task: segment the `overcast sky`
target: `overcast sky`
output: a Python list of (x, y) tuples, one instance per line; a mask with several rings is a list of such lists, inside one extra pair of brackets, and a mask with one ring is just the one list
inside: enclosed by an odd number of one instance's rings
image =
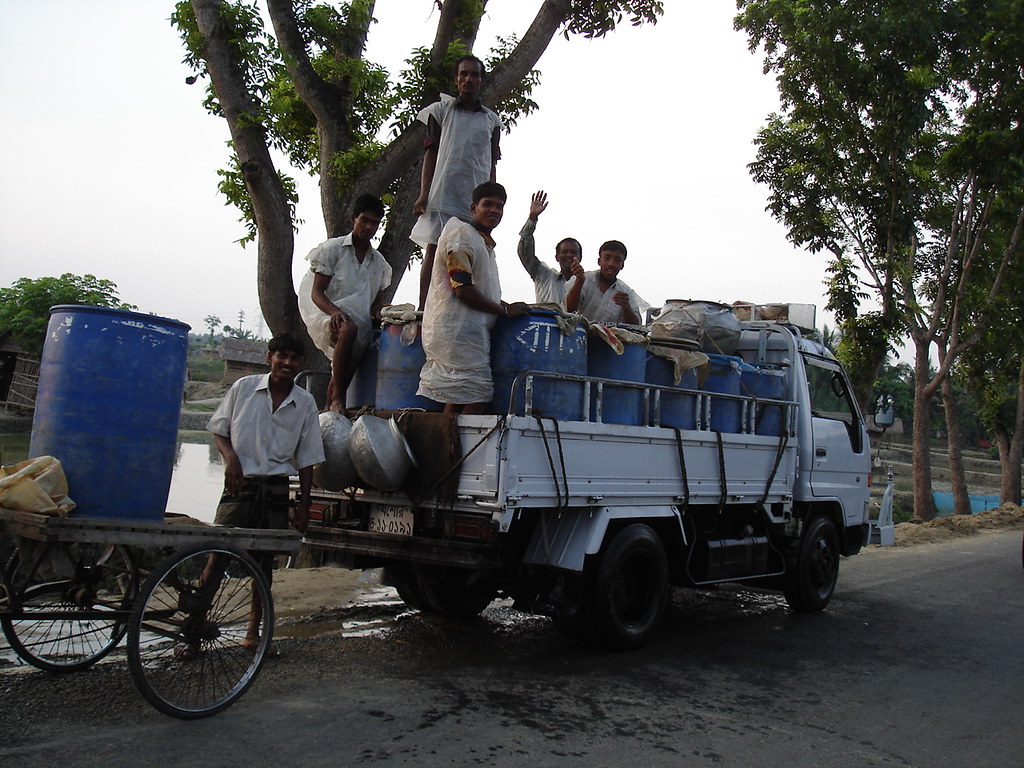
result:
[[(556, 38), (538, 64), (543, 82), (533, 95), (541, 109), (503, 137), (498, 177), (510, 192), (504, 220), (495, 233), (505, 299), (532, 300), (532, 287), (514, 252), (533, 190), (546, 189), (551, 203), (537, 230), (538, 254), (551, 264), (555, 242), (570, 235), (583, 242), (585, 267), (594, 269), (600, 242), (621, 239), (630, 250), (622, 278), (654, 306), (672, 298), (819, 304), (818, 325), (832, 320), (823, 313), (823, 258), (793, 248), (765, 209), (767, 190), (751, 181), (746, 166), (754, 157), (753, 137), (778, 102), (772, 79), (761, 72), (761, 57), (747, 52), (745, 35), (732, 30), (732, 0), (674, 1), (656, 26), (624, 27), (602, 40)], [(212, 313), (233, 326), (242, 310), (246, 327), (262, 333), (256, 296), (255, 245), (243, 249), (234, 242), (244, 233), (235, 212), (218, 194), (216, 170), (225, 163), (228, 125), (202, 110), (203, 85), (187, 86), (182, 46), (168, 20), (173, 2), (159, 0), (0, 0), (0, 175), (0, 284), (70, 272), (114, 280), (123, 299), (144, 311), (180, 319), (203, 331), (203, 318)], [(437, 18), (432, 0), (379, 0), (368, 55), (396, 73), (412, 47), (431, 43)], [(482, 55), (494, 35), (523, 34), (540, 0), (493, 0), (476, 49)], [(325, 237), (315, 181), (302, 177), (294, 273), (300, 276), (306, 253)], [(412, 300), (416, 281), (406, 276), (397, 299)]]

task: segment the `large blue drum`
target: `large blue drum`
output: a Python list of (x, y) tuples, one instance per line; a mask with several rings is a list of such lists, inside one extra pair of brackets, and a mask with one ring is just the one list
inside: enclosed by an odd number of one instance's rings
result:
[(762, 401), (763, 399), (776, 400), (784, 400), (786, 395), (785, 372), (781, 367), (765, 364), (745, 366), (741, 372), (741, 382), (744, 393), (757, 398), (754, 416), (755, 433), (759, 435), (778, 436), (782, 434), (783, 416), (782, 412), (783, 406)]
[[(416, 394), (419, 383), (420, 372), (425, 362), (420, 325), (387, 325), (381, 333), (376, 385), (377, 408), (384, 410), (395, 410), (407, 408), (415, 408), (430, 411), (441, 411), (444, 405)], [(412, 333), (412, 329), (416, 330), (411, 342), (407, 344)]]
[(61, 461), (68, 480), (70, 497), (77, 503), (73, 516), (163, 521), (176, 449), (176, 436), (185, 381), (189, 326), (176, 320), (93, 306), (52, 306), (40, 368), (40, 377), (30, 445), (30, 456), (52, 455)]
[[(519, 318), (498, 317), (491, 334), (491, 359), (494, 390), (491, 408), (494, 413), (523, 413), (525, 406), (525, 380), (520, 380), (513, 393), (513, 385), (518, 375), (526, 371), (538, 371), (585, 376), (587, 371), (587, 342), (585, 330), (578, 325), (571, 334), (563, 334), (558, 325), (554, 311), (533, 310)], [(583, 384), (579, 382), (557, 381), (536, 376), (532, 398), (533, 414), (561, 420), (580, 421), (584, 416)]]
[[(691, 430), (695, 428), (696, 396), (689, 393), (673, 393), (661, 390), (658, 422), (660, 426)], [(675, 384), (674, 364), (669, 360), (654, 354), (647, 354), (645, 378), (646, 383), (659, 386), (695, 390), (697, 386), (696, 372), (692, 369), (684, 371), (678, 385)], [(652, 424), (654, 413), (654, 394), (652, 391), (651, 404)]]
[[(618, 354), (611, 346), (600, 340), (588, 339), (587, 374), (593, 377), (621, 381), (643, 383), (645, 379), (647, 353), (646, 344), (625, 344), (622, 354)], [(639, 426), (644, 423), (643, 390), (606, 384), (603, 388), (601, 422)], [(592, 388), (591, 419), (597, 421), (597, 397), (596, 388)]]
[[(709, 360), (707, 374), (700, 386), (701, 390), (712, 393), (731, 395), (741, 395), (741, 367), (746, 365), (739, 357), (719, 354), (708, 354)], [(742, 401), (718, 397), (712, 397), (710, 407), (710, 429), (718, 432), (740, 433), (742, 420)]]
[(381, 331), (374, 328), (371, 338), (349, 385), (346, 395), (346, 408), (375, 407), (377, 398), (377, 385), (379, 354)]

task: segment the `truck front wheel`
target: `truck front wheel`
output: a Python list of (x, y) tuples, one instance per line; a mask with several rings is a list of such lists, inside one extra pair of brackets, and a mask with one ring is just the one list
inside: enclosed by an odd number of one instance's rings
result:
[(600, 559), (586, 587), (579, 618), (581, 627), (591, 642), (600, 647), (612, 650), (636, 648), (646, 643), (661, 623), (669, 598), (669, 576), (667, 558), (658, 534), (646, 524), (635, 523), (617, 533)]
[(837, 582), (840, 556), (838, 534), (834, 525), (829, 519), (820, 516), (812, 519), (804, 533), (796, 558), (788, 562), (785, 577), (784, 595), (791, 608), (798, 612), (816, 612), (824, 609), (830, 601)]

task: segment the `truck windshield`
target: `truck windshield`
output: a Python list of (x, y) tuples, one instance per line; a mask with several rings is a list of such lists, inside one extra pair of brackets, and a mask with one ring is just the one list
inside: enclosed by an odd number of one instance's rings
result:
[(827, 361), (805, 357), (812, 416), (840, 421), (846, 425), (852, 448), (856, 453), (861, 451), (861, 433), (855, 406), (845, 379), (838, 366)]

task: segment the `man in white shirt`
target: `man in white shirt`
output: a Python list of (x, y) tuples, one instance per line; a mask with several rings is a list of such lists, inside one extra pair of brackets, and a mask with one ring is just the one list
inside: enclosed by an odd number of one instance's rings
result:
[(493, 382), (490, 364), (490, 333), (497, 316), (520, 317), (529, 310), (524, 303), (507, 304), (501, 300), (501, 291), (491, 233), (501, 220), (506, 197), (505, 188), (494, 182), (486, 182), (475, 189), (472, 196), (472, 224), (453, 218), (448, 221), (440, 237), (424, 312), (422, 337), (426, 361), (421, 371), (417, 394), (445, 404), (445, 413), (481, 414), (487, 412), (493, 393)]
[(626, 258), (626, 246), (618, 240), (610, 240), (600, 246), (598, 260), (599, 270), (585, 272), (579, 261), (573, 264), (574, 278), (566, 294), (566, 309), (570, 312), (578, 312), (593, 323), (641, 325), (641, 314), (650, 306), (618, 277)]
[(535, 287), (536, 302), (540, 304), (556, 304), (563, 308), (568, 283), (573, 277), (572, 264), (582, 259), (582, 247), (578, 240), (570, 237), (562, 239), (556, 246), (555, 259), (560, 269), (554, 269), (543, 264), (536, 256), (534, 234), (539, 215), (545, 210), (548, 204), (546, 193), (542, 190), (532, 195), (529, 216), (520, 233), (518, 252), (519, 258), (532, 279)]
[(420, 280), (419, 308), (423, 309), (431, 279), (434, 256), (441, 231), (451, 216), (470, 223), (472, 217), (469, 206), (474, 189), (485, 181), (496, 181), (496, 164), (500, 156), (499, 141), (502, 124), (498, 115), (481, 104), (480, 94), (485, 73), (484, 63), (474, 55), (464, 55), (455, 64), (455, 81), (458, 97), (442, 93), (440, 100), (423, 109), (416, 118), (427, 125), (427, 136), (424, 146), (420, 194), (414, 204), (414, 213), (419, 217), (410, 235), (411, 239), (424, 249)]
[[(293, 383), (301, 368), (304, 351), (303, 340), (293, 334), (278, 334), (269, 342), (267, 360), (271, 370), (268, 374), (243, 377), (234, 383), (207, 424), (224, 462), (225, 485), (215, 518), (216, 524), (250, 528), (284, 529), (289, 527), (289, 477), (299, 475), (299, 498), (290, 527), (304, 532), (308, 521), (313, 466), (325, 460), (315, 398), (308, 392)], [(254, 598), (245, 644), (254, 648), (259, 639), (258, 630), (262, 617), (258, 602)], [(272, 554), (260, 558), (269, 584), (272, 577)], [(198, 647), (185, 647), (179, 650), (182, 657), (190, 657), (200, 652)], [(272, 647), (267, 653), (277, 655)]]
[(347, 390), (370, 338), (373, 323), (379, 321), (385, 293), (392, 281), (392, 269), (381, 254), (370, 244), (384, 215), (384, 206), (378, 197), (364, 194), (358, 197), (353, 207), (352, 232), (342, 237), (330, 239), (314, 248), (307, 257), (311, 269), (299, 284), (299, 310), (312, 340), (332, 361), (331, 376), (327, 397), (327, 409), (340, 412), (345, 406)]

